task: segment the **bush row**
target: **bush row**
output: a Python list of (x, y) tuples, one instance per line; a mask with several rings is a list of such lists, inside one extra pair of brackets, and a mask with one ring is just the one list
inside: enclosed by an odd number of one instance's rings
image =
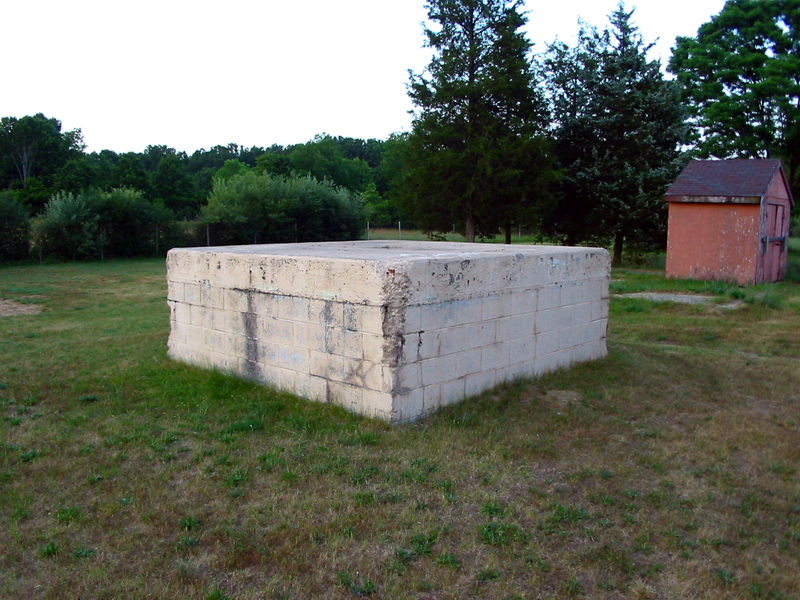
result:
[(260, 243), (354, 239), (359, 235), (364, 216), (361, 197), (327, 182), (307, 177), (283, 176), (246, 172), (224, 179), (217, 179), (202, 212), (202, 221), (193, 223), (176, 223), (173, 213), (163, 205), (149, 201), (142, 192), (132, 189), (90, 190), (77, 193), (59, 192), (50, 197), (41, 215), (31, 219), (15, 192), (0, 192), (0, 260), (19, 260), (33, 255), (41, 258), (82, 259), (162, 255), (170, 247), (187, 245)]

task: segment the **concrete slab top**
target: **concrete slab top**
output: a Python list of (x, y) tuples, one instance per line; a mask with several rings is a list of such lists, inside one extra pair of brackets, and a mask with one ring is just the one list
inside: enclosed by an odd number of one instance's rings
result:
[(429, 303), (489, 295), (516, 289), (530, 289), (551, 283), (596, 278), (606, 279), (608, 272), (607, 250), (597, 248), (406, 241), (348, 241), (213, 247), (175, 248), (168, 253), (167, 263), (173, 281), (192, 284), (207, 281), (232, 289), (251, 289), (259, 292), (372, 305)]
[(326, 259), (362, 260), (371, 261), (389, 261), (423, 259), (456, 259), (494, 255), (513, 255), (535, 256), (572, 253), (576, 251), (584, 252), (590, 249), (582, 247), (548, 246), (542, 245), (515, 245), (476, 243), (402, 240), (364, 240), (360, 241), (318, 242), (242, 245), (234, 246), (181, 248), (186, 251), (249, 255), (253, 256), (308, 257)]

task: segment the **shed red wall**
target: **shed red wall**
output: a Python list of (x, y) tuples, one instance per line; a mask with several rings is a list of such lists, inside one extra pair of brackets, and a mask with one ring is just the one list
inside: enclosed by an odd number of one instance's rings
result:
[(709, 280), (732, 280), (742, 284), (756, 284), (760, 252), (761, 211), (759, 204), (734, 204), (669, 202), (666, 273), (667, 277)]

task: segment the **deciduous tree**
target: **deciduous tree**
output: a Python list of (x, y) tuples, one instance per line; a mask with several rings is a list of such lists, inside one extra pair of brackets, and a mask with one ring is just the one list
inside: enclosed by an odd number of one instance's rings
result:
[(775, 157), (783, 159), (796, 193), (800, 193), (800, 0), (728, 0), (721, 11), (700, 27), (696, 37), (678, 37), (669, 66), (683, 87), (685, 97), (692, 109), (698, 137), (697, 144), (700, 156), (754, 158)]
[(61, 122), (54, 118), (48, 118), (42, 113), (31, 116), (25, 116), (20, 118), (4, 117), (0, 120), (0, 162), (6, 163), (0, 170), (7, 174), (12, 173), (19, 183), (19, 187), (26, 189), (33, 179), (38, 178), (45, 195), (56, 172), (71, 158), (78, 158), (84, 148), (80, 130), (61, 132)]

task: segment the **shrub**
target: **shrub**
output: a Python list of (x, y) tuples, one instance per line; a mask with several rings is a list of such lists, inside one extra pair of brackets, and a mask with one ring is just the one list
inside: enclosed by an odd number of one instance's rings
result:
[(204, 221), (212, 225), (212, 244), (343, 240), (357, 238), (362, 218), (360, 200), (344, 189), (325, 181), (321, 182), (310, 177), (284, 176), (247, 172), (224, 179), (216, 179), (203, 212)]
[(70, 259), (103, 258), (108, 256), (127, 257), (153, 254), (157, 246), (159, 251), (165, 251), (174, 228), (172, 213), (165, 207), (149, 202), (139, 190), (120, 188), (104, 192), (96, 190), (85, 191), (78, 194), (60, 192), (54, 195), (47, 204), (43, 214), (34, 224), (34, 240), (41, 253)]
[(103, 253), (110, 256), (125, 257), (148, 255), (154, 252), (157, 227), (168, 229), (172, 221), (172, 214), (168, 208), (149, 202), (140, 191), (126, 188), (121, 188), (93, 195), (92, 200), (97, 214)]
[(98, 217), (88, 198), (83, 195), (76, 195), (69, 192), (60, 192), (53, 195), (47, 203), (43, 215), (34, 221), (34, 241), (41, 254), (51, 254), (70, 259), (88, 258), (95, 255), (99, 233)]
[(29, 242), (30, 222), (26, 209), (13, 191), (0, 192), (0, 261), (7, 260), (17, 260), (27, 257), (29, 253)]

